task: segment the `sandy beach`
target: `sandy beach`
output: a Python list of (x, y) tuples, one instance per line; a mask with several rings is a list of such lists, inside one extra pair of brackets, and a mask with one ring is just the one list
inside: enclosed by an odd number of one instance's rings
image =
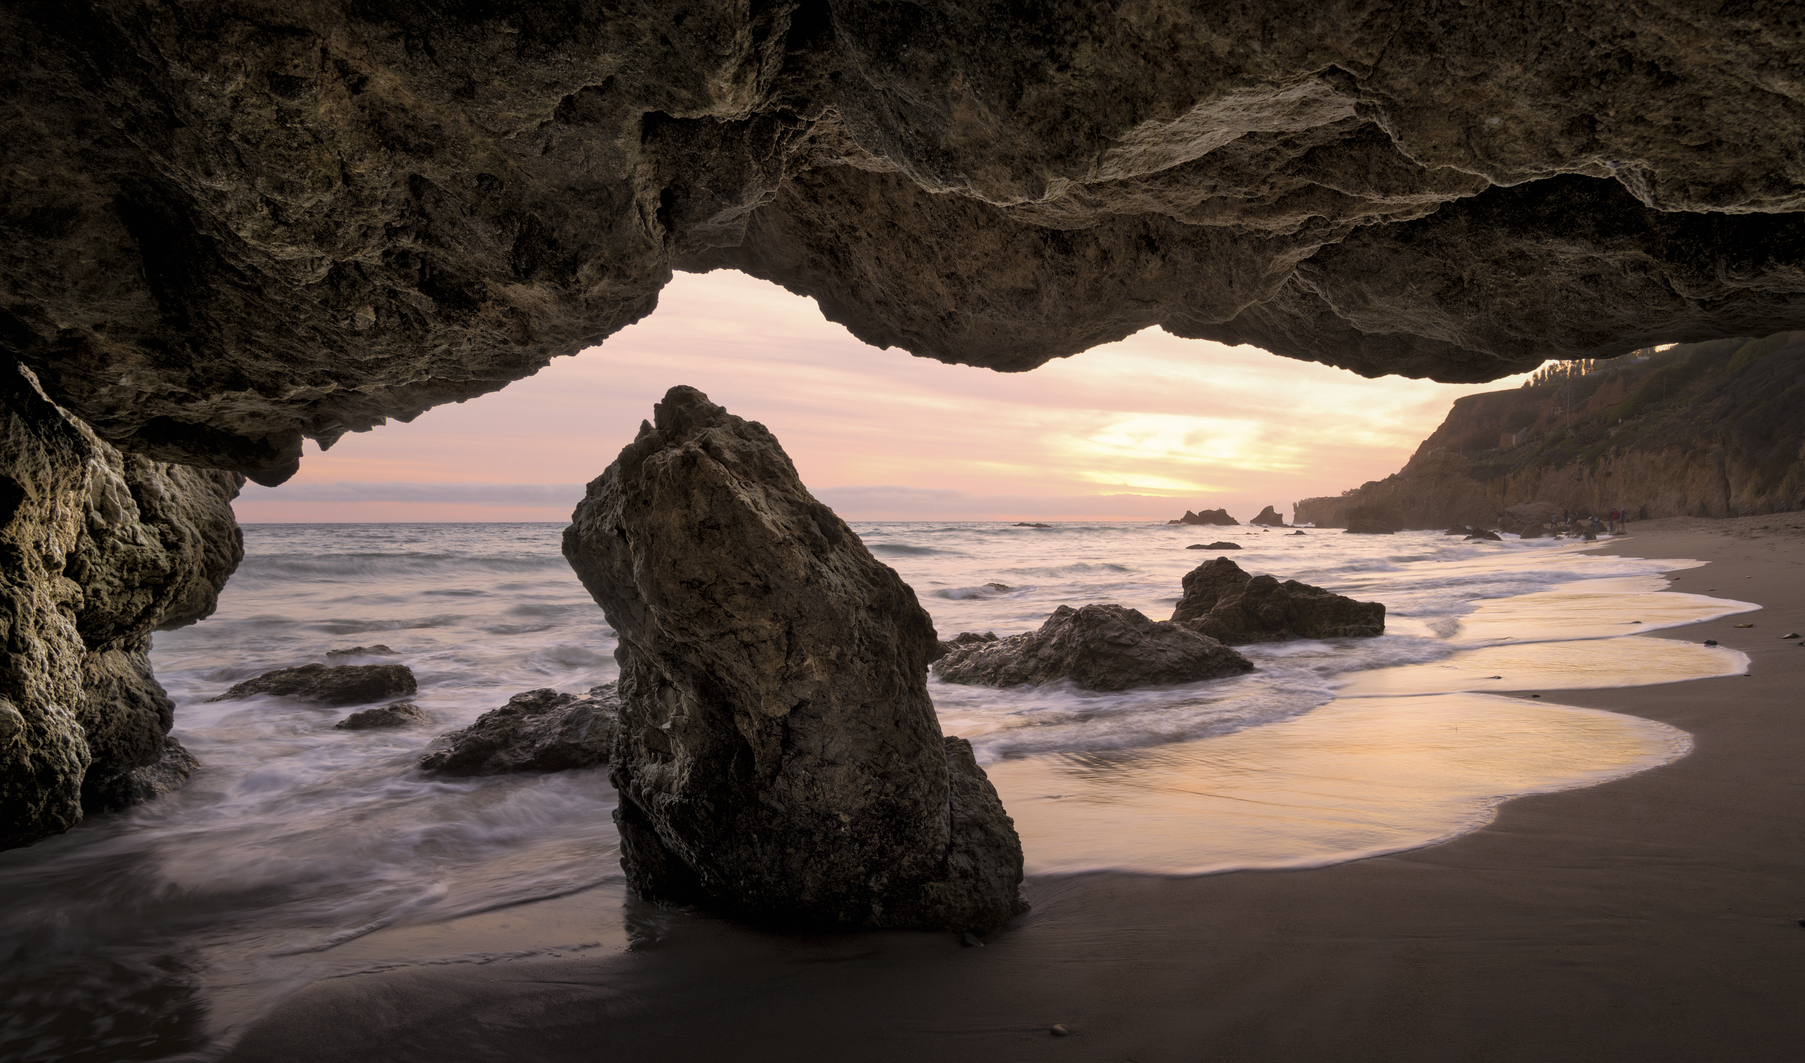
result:
[(717, 1060), (1322, 1060), (1776, 1060), (1798, 1058), (1805, 993), (1805, 646), (1780, 636), (1805, 629), (1805, 513), (1713, 521), (1683, 517), (1635, 525), (1600, 549), (1637, 556), (1709, 561), (1677, 573), (1676, 588), (1760, 603), (1762, 610), (1659, 633), (1664, 640), (1714, 640), (1750, 655), (1750, 674), (1628, 689), (1524, 690), (1511, 695), (1632, 714), (1674, 725), (1695, 737), (1694, 752), (1668, 765), (1595, 787), (1510, 801), (1489, 826), (1445, 844), (1321, 869), (1176, 878), (1109, 873), (1031, 878), (1025, 888), (1035, 910), (976, 949), (945, 933), (793, 934), (747, 928), (704, 916), (630, 903), (624, 914), (631, 949), (589, 959), (413, 966), (314, 984), (250, 1027), (229, 1060)]

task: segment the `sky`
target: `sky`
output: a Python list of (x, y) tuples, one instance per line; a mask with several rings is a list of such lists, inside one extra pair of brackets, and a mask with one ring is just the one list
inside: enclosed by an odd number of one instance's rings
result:
[(869, 347), (821, 315), (814, 301), (730, 270), (677, 275), (647, 319), (494, 394), (433, 409), (413, 420), (346, 436), (323, 454), (310, 442), (298, 475), (277, 489), (248, 484), (235, 505), (240, 522), (567, 521), (586, 484), (610, 463), (670, 386), (687, 383), (739, 416), (761, 422), (779, 438), (811, 492), (847, 520), (1166, 520), (1190, 510), (1224, 508), (1243, 522), (1270, 504), (1286, 517), (1297, 499), (1333, 494), (1397, 471), (1461, 395), (1517, 386), (1520, 376), (1482, 385), (1452, 385), (1390, 377), (1370, 381), (1345, 370), (1275, 356), (1257, 348), (1179, 339), (1154, 328), (1023, 374), (1002, 374)]

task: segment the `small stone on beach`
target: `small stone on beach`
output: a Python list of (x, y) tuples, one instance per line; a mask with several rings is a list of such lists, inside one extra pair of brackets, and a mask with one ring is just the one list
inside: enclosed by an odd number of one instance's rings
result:
[(1717, 646), (1718, 644), (1717, 640), (1708, 640), (1710, 639), (1704, 641), (1703, 645), (1708, 646)]
[[(1059, 1037), (1064, 1037), (1069, 1035), (1069, 1030), (1062, 1024), (1054, 1024), (1049, 1031), (1052, 1036)], [(1804, 925), (1805, 921), (1801, 921)]]
[(1753, 628), (1756, 624), (1752, 623), (1742, 623), (1742, 624), (1733, 625), (1739, 629)]
[(961, 936), (961, 940), (964, 947), (976, 947), (980, 948), (984, 947), (984, 942), (970, 931), (964, 931)]
[(1782, 636), (1782, 640), (1792, 640), (1801, 638), (1801, 635), (1797, 632), (1793, 632)]

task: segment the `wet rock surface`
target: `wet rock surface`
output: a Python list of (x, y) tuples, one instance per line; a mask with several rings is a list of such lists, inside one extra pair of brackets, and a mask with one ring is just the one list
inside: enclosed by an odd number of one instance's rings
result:
[(242, 541), (229, 504), (243, 480), (234, 474), (168, 465), (118, 451), (46, 399), (30, 373), (0, 361), (0, 810), (0, 848), (23, 845), (71, 827), (88, 811), (112, 810), (134, 795), (155, 796), (160, 786), (138, 785), (132, 773), (166, 762), (173, 705), (152, 674), (148, 658), (151, 631), (194, 622), (213, 611), (219, 590), (242, 557)]
[(199, 765), (197, 758), (172, 737), (165, 736), (159, 757), (150, 764), (112, 775), (92, 777), (83, 783), (83, 810), (89, 814), (118, 811), (168, 795), (184, 786)]
[(335, 729), (355, 731), (401, 727), (429, 723), (432, 717), (412, 702), (398, 702), (388, 705), (354, 712), (334, 725)]
[(594, 687), (584, 696), (543, 688), (513, 695), (505, 705), (482, 715), (470, 726), (447, 735), (449, 748), (431, 751), (419, 760), (420, 768), (452, 775), (479, 776), (531, 771), (558, 771), (607, 765), (618, 728), (620, 703), (615, 683)]
[(1037, 630), (1002, 639), (955, 641), (933, 667), (943, 682), (1005, 687), (1068, 680), (1083, 690), (1118, 691), (1137, 687), (1202, 681), (1252, 671), (1252, 663), (1217, 640), (1170, 621), (1152, 621), (1137, 610), (1113, 604), (1088, 604), (1077, 609), (1060, 605)]
[(1720, 16), (1677, 5), (1592, 4), (1509, 9), (1360, 4), (1301, 14), (1293, 9), (809, 4), (593, 7), (531, 2), (509, 6), (15, 4), (0, 8), (0, 57), (17, 86), (0, 131), (10, 150), (0, 185), (2, 348), (38, 370), (53, 398), (135, 453), (286, 478), (304, 438), (330, 439), (499, 388), (646, 315), (673, 269), (738, 268), (810, 296), (864, 341), (951, 361), (1017, 371), (1151, 327), (1353, 368), (1467, 381), (1495, 379), (1553, 357), (1604, 356), (1656, 342), (1802, 327), (1805, 139), (1792, 72), (1805, 33), (1783, 5)]
[(755, 918), (890, 927), (992, 928), (1024, 908), (1018, 892), (1022, 854), (1011, 823), (994, 795), (952, 779), (968, 770), (943, 738), (926, 690), (926, 665), (938, 646), (933, 626), (909, 587), (804, 487), (778, 442), (763, 426), (732, 416), (692, 388), (677, 387), (656, 406), (654, 419), (590, 487), (565, 534), (564, 553), (619, 635), (621, 726), (609, 774), (618, 791), (624, 867), (635, 890), (655, 900), (703, 903)]
[(1224, 644), (1237, 645), (1301, 638), (1316, 639), (1377, 636), (1383, 633), (1385, 608), (1382, 603), (1362, 602), (1293, 580), (1280, 581), (1272, 575), (1251, 576), (1228, 558), (1218, 558), (1199, 566), (1183, 578), (1183, 594), (1171, 619)]
[(406, 665), (352, 665), (328, 666), (315, 663), (297, 667), (273, 670), (234, 685), (225, 692), (207, 700), (214, 702), (243, 699), (259, 695), (285, 696), (326, 705), (347, 705), (371, 702), (414, 693), (417, 689), (416, 678)]

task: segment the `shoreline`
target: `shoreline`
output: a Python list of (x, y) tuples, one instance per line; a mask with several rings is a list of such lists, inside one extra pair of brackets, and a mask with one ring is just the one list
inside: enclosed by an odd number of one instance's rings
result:
[(1176, 878), (1115, 872), (1036, 876), (1025, 885), (1035, 910), (977, 950), (941, 933), (775, 933), (629, 901), (622, 913), (633, 949), (599, 958), (409, 967), (315, 983), (249, 1026), (229, 1060), (717, 1058), (725, 1049), (750, 1059), (1193, 1060), (1778, 1060), (1796, 1049), (1796, 1008), (1805, 980), (1805, 731), (1798, 722), (1805, 649), (1778, 635), (1805, 629), (1805, 513), (1724, 520), (1677, 518), (1640, 523), (1594, 550), (1708, 562), (1679, 572), (1675, 588), (1756, 602), (1762, 610), (1638, 636), (1692, 642), (1710, 638), (1750, 656), (1749, 674), (1645, 687), (1511, 693), (1670, 723), (1694, 736), (1690, 756), (1598, 786), (1512, 799), (1482, 828), (1441, 844), (1327, 867)]

